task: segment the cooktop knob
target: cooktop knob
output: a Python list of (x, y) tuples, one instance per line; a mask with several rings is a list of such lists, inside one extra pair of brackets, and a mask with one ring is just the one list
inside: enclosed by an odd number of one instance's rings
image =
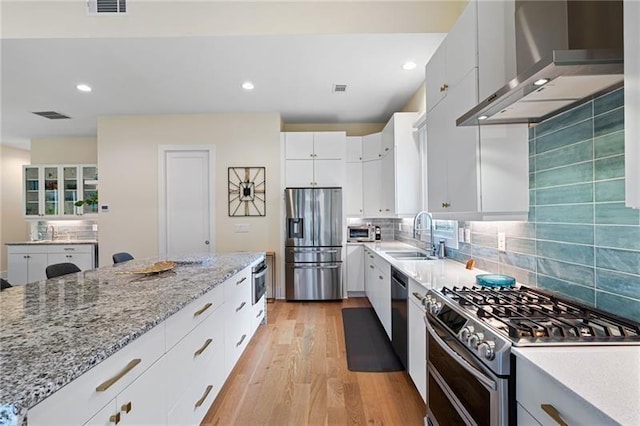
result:
[(481, 337), (482, 333), (473, 333), (468, 337), (467, 342), (468, 346), (469, 346), (474, 349), (478, 347), (478, 346), (481, 341)]
[(459, 334), (461, 339), (466, 342), (469, 338), (474, 332), (474, 330), (475, 330), (473, 325), (469, 325), (462, 328)]
[(442, 303), (434, 300), (430, 304), (430, 312), (435, 315), (436, 314), (439, 312), (442, 307)]
[(482, 357), (488, 360), (493, 360), (495, 356), (495, 343), (492, 341), (485, 341), (479, 344), (477, 349), (481, 357)]

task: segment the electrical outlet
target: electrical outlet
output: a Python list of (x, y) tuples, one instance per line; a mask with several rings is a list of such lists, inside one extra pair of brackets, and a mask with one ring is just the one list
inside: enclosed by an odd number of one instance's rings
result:
[(245, 224), (235, 224), (234, 229), (235, 233), (248, 233), (249, 231), (249, 224)]
[(398, 223), (398, 231), (402, 231), (402, 223)]
[(467, 227), (464, 231), (464, 239), (466, 243), (471, 243), (471, 230), (468, 228)]
[(458, 228), (458, 241), (460, 242), (464, 242), (465, 240), (465, 229), (463, 228)]
[(505, 233), (503, 232), (498, 232), (497, 237), (498, 235), (498, 251), (505, 252), (506, 250), (506, 240)]
[(92, 231), (94, 232), (98, 231), (98, 224), (92, 224)]

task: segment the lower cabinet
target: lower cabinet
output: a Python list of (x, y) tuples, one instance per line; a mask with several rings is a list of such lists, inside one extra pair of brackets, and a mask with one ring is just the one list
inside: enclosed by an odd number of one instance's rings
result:
[(16, 251), (12, 251), (10, 246), (8, 254), (8, 280), (13, 285), (20, 285), (47, 279), (46, 278), (45, 270), (48, 265), (46, 253), (31, 253)]
[(389, 338), (391, 339), (391, 300), (390, 265), (383, 259), (374, 253), (373, 250), (365, 249), (365, 283), (366, 294)]
[(364, 280), (364, 247), (359, 244), (356, 245), (346, 245), (347, 252), (346, 259), (346, 273), (347, 291), (352, 292), (361, 292), (365, 291)]
[(7, 250), (8, 254), (8, 280), (13, 285), (21, 285), (46, 279), (45, 271), (46, 267), (53, 264), (70, 262), (75, 264), (82, 270), (92, 269), (96, 267), (95, 259), (96, 259), (95, 244), (26, 244), (24, 245), (9, 245)]
[(251, 265), (246, 268), (153, 328), (28, 411), (28, 426), (72, 424), (77, 425), (196, 425), (201, 422), (248, 343), (266, 314), (266, 299), (264, 295), (256, 305), (251, 304)]
[[(413, 283), (410, 279), (408, 301), (408, 372), (423, 400), (426, 402), (426, 331), (424, 320), (424, 312), (419, 302), (413, 295), (412, 288), (418, 285)], [(419, 294), (425, 292), (418, 290)]]

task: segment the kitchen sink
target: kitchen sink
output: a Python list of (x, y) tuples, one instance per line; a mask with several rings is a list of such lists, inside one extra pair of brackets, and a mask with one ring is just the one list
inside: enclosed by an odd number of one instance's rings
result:
[(438, 260), (438, 257), (432, 256), (425, 252), (412, 250), (408, 250), (406, 251), (387, 251), (386, 254), (392, 257), (397, 260)]

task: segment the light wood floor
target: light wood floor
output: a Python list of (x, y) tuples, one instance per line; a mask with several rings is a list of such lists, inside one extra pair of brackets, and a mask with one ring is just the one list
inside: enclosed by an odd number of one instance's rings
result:
[(341, 308), (346, 307), (370, 306), (366, 298), (353, 298), (340, 302), (277, 302), (268, 304), (268, 323), (260, 327), (202, 422), (203, 425), (417, 425), (423, 425), (425, 406), (406, 372), (380, 373), (350, 372), (347, 367)]

